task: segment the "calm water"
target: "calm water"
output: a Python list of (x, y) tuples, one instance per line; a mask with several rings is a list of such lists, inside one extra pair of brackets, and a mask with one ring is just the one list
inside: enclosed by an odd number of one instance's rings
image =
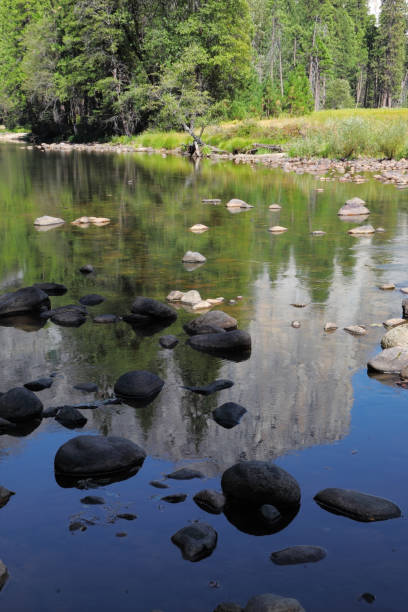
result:
[[(106, 506), (86, 507), (79, 501), (87, 492), (59, 487), (54, 478), (53, 458), (60, 445), (80, 432), (68, 430), (49, 418), (27, 437), (0, 436), (0, 483), (17, 493), (1, 511), (0, 554), (11, 575), (0, 596), (2, 609), (11, 612), (120, 611), (211, 612), (219, 602), (228, 600), (243, 604), (254, 594), (270, 592), (297, 597), (308, 611), (355, 611), (369, 606), (358, 598), (365, 591), (376, 595), (373, 610), (400, 611), (407, 610), (407, 462), (408, 392), (366, 376), (366, 360), (378, 351), (384, 328), (373, 325), (400, 314), (401, 292), (382, 292), (376, 287), (385, 281), (408, 287), (408, 193), (370, 181), (362, 185), (319, 182), (313, 177), (206, 162), (197, 167), (185, 160), (152, 156), (75, 153), (43, 153), (15, 145), (0, 145), (0, 288), (4, 292), (44, 280), (63, 282), (70, 290), (65, 296), (51, 298), (53, 305), (71, 304), (86, 293), (101, 293), (107, 301), (91, 310), (95, 313), (128, 313), (134, 296), (143, 295), (163, 300), (171, 289), (198, 289), (203, 297), (244, 298), (225, 307), (253, 337), (252, 358), (239, 364), (198, 353), (186, 345), (182, 324), (193, 316), (181, 309), (178, 320), (164, 333), (174, 333), (181, 340), (174, 352), (159, 348), (158, 335), (138, 335), (126, 323), (99, 327), (90, 320), (78, 330), (49, 324), (37, 331), (0, 327), (0, 387), (3, 391), (51, 372), (58, 372), (54, 386), (38, 394), (46, 407), (94, 399), (72, 387), (78, 382), (93, 381), (99, 385), (98, 398), (109, 395), (118, 376), (132, 369), (147, 369), (160, 375), (167, 383), (154, 403), (140, 411), (123, 405), (86, 411), (88, 432), (126, 436), (144, 447), (149, 456), (137, 476), (94, 491), (105, 498)], [(259, 537), (242, 532), (223, 516), (209, 515), (197, 507), (191, 497), (202, 488), (219, 488), (221, 472), (239, 459), (274, 459), (297, 478), (302, 489), (302, 509), (288, 527), (277, 534)], [(402, 519), (366, 524), (324, 512), (312, 499), (320, 489), (330, 486), (353, 488), (393, 499), (405, 513)], [(195, 518), (210, 523), (218, 532), (218, 545), (211, 556), (197, 563), (185, 561), (169, 537)], [(369, 222), (388, 231), (366, 238), (351, 238), (335, 212), (352, 195), (365, 198), (372, 212)], [(268, 559), (271, 552), (295, 544), (317, 544), (329, 550), (326, 560), (305, 566), (277, 567)], [(113, 222), (105, 227), (78, 228), (70, 225), (44, 232), (35, 231), (32, 220), (45, 213), (71, 220), (82, 215), (108, 216)], [(238, 427), (227, 431), (212, 421), (211, 410), (225, 401), (237, 401), (249, 410)], [(166, 492), (150, 487), (149, 481), (181, 466), (196, 466), (207, 475), (204, 481), (171, 482)], [(232, 378), (236, 386), (205, 399), (182, 389), (181, 385), (207, 383), (217, 378)], [(201, 198), (240, 197), (255, 206), (251, 211), (233, 215), (223, 206), (202, 205)], [(202, 251), (208, 263), (190, 272), (180, 262), (187, 249)], [(76, 515), (95, 521), (85, 532), (69, 532), (69, 523)], [(363, 339), (350, 336), (340, 328), (352, 324), (368, 324), (369, 332)], [(172, 492), (188, 492), (187, 502), (175, 505), (163, 503), (159, 498)], [(186, 228), (200, 222), (212, 228), (204, 235), (192, 235)], [(284, 235), (271, 236), (266, 229), (276, 223), (290, 228)], [(96, 273), (84, 278), (77, 269), (85, 263), (93, 263)], [(340, 329), (331, 335), (322, 332), (325, 321), (336, 321)], [(114, 518), (118, 511), (138, 514), (133, 523)], [(275, 201), (283, 205), (280, 213), (270, 213), (267, 206)], [(326, 237), (310, 237), (311, 229), (324, 229)], [(305, 309), (291, 307), (292, 302), (307, 302)], [(301, 329), (290, 327), (293, 319), (301, 320)]]

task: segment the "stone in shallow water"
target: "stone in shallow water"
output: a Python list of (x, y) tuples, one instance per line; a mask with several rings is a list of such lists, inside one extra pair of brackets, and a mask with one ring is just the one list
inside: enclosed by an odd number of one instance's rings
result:
[(15, 492), (8, 490), (6, 487), (0, 486), (0, 508), (1, 508), (7, 504), (11, 496), (15, 495)]
[(202, 334), (202, 329), (208, 326), (224, 329), (226, 331), (236, 330), (237, 326), (237, 320), (224, 312), (220, 310), (213, 310), (190, 321), (183, 326), (185, 331), (190, 335)]
[(14, 423), (18, 423), (34, 419), (42, 418), (43, 404), (33, 392), (23, 387), (16, 387), (3, 394), (0, 398), (0, 417)]
[(236, 198), (232, 198), (232, 199), (228, 201), (226, 205), (228, 209), (229, 208), (252, 208), (252, 206), (248, 204), (244, 201), (240, 199)]
[(159, 340), (160, 345), (164, 348), (171, 349), (173, 349), (179, 342), (176, 336), (172, 335), (165, 335), (167, 336), (162, 336)]
[(233, 381), (226, 379), (219, 379), (205, 386), (182, 386), (182, 388), (189, 390), (193, 392), (201, 395), (208, 396), (218, 391), (232, 387), (235, 383)]
[(242, 417), (247, 411), (244, 407), (234, 402), (227, 402), (216, 408), (212, 413), (213, 418), (216, 423), (229, 430), (239, 424)]
[(50, 296), (55, 296), (64, 295), (68, 290), (66, 286), (62, 284), (50, 282), (43, 282), (39, 283), (35, 283), (33, 286), (41, 290)]
[(200, 471), (189, 468), (182, 468), (166, 475), (167, 478), (178, 480), (187, 480), (197, 478), (204, 478), (204, 475)]
[(108, 324), (115, 323), (118, 321), (118, 317), (116, 315), (112, 314), (102, 314), (104, 315), (99, 315), (94, 317), (93, 319), (93, 323), (100, 324)]
[(369, 370), (382, 373), (394, 373), (399, 374), (403, 368), (408, 365), (408, 348), (397, 346), (389, 349), (385, 349), (380, 353), (370, 360), (368, 361), (367, 366)]
[(93, 272), (94, 272), (94, 267), (90, 264), (85, 264), (87, 265), (83, 265), (79, 270), (81, 273), (85, 274), (89, 274)]
[(8, 578), (9, 574), (8, 575), (8, 570), (5, 564), (0, 559), (0, 590), (2, 589), (6, 582)]
[(162, 489), (169, 488), (169, 486), (163, 482), (161, 481), (150, 481), (150, 485), (156, 488), (160, 488)]
[(243, 612), (243, 608), (239, 605), (233, 602), (221, 602), (221, 603), (217, 605), (213, 612)]
[(39, 313), (50, 308), (50, 301), (48, 295), (40, 289), (35, 287), (26, 287), (18, 290), (17, 291), (0, 296), (0, 317), (30, 312), (31, 313)]
[(373, 226), (369, 225), (363, 225), (365, 226), (361, 226), (348, 230), (348, 233), (352, 235), (367, 235), (375, 233), (375, 230)]
[(286, 232), (288, 228), (287, 228), (283, 226), (273, 226), (269, 228), (268, 231), (272, 233), (281, 233)]
[(102, 436), (82, 435), (69, 440), (58, 449), (54, 461), (55, 473), (77, 477), (96, 476), (118, 472), (125, 471), (136, 466), (141, 466), (145, 460), (146, 454), (143, 449), (131, 441), (124, 438), (112, 436), (106, 437)]
[(395, 284), (393, 283), (386, 283), (379, 286), (379, 288), (380, 290), (387, 291), (389, 290), (390, 291), (395, 289)]
[(198, 252), (187, 251), (184, 255), (182, 259), (182, 262), (187, 263), (205, 263), (207, 260), (205, 256)]
[(392, 328), (382, 337), (381, 342), (381, 347), (384, 349), (400, 346), (408, 348), (408, 325), (407, 324), (403, 325), (399, 325)]
[(180, 300), (182, 304), (186, 304), (187, 305), (192, 306), (201, 302), (202, 300), (200, 293), (196, 290), (191, 290), (185, 293), (184, 293)]
[(34, 222), (35, 227), (36, 226), (58, 225), (64, 224), (65, 222), (62, 218), (52, 217), (53, 216), (44, 215), (44, 216), (36, 218)]
[(54, 419), (61, 424), (69, 429), (81, 428), (87, 423), (87, 419), (80, 411), (75, 408), (71, 406), (62, 406), (58, 411)]
[(367, 330), (363, 326), (355, 325), (351, 325), (353, 326), (348, 326), (344, 328), (344, 330), (352, 335), (359, 336), (365, 335), (367, 334)]
[(195, 494), (193, 498), (197, 505), (202, 509), (212, 514), (220, 514), (223, 510), (225, 503), (225, 498), (223, 494), (217, 491), (209, 489), (205, 489)]
[(226, 470), (222, 476), (221, 484), (224, 495), (228, 498), (251, 505), (260, 506), (264, 504), (271, 504), (279, 509), (298, 505), (300, 501), (300, 488), (294, 477), (284, 470), (271, 462), (261, 461), (244, 461), (236, 464)]
[(164, 502), (175, 504), (180, 503), (185, 501), (187, 497), (187, 494), (181, 493), (175, 493), (177, 494), (168, 495), (161, 498), (161, 500), (166, 501)]
[(92, 382), (86, 382), (82, 383), (79, 383), (75, 385), (74, 384), (74, 389), (81, 390), (85, 392), (95, 392), (99, 389), (98, 388), (97, 384)]
[(44, 317), (51, 318), (52, 322), (58, 325), (68, 327), (79, 327), (86, 321), (87, 313), (86, 307), (82, 305), (71, 304), (57, 308), (44, 313)]
[(102, 497), (98, 496), (86, 496), (82, 498), (81, 497), (80, 501), (82, 504), (89, 505), (101, 505), (105, 504), (105, 500)]
[(182, 292), (178, 290), (173, 290), (167, 295), (166, 300), (170, 302), (176, 302), (181, 301), (182, 297), (184, 296), (184, 292)]
[(335, 323), (329, 322), (327, 322), (324, 326), (324, 331), (327, 332), (335, 331), (338, 327)]
[(54, 379), (50, 377), (43, 377), (38, 379), (24, 384), (24, 387), (32, 391), (40, 391), (45, 389), (51, 387), (54, 381)]
[(297, 545), (273, 552), (270, 557), (273, 562), (277, 565), (292, 565), (310, 563), (318, 562), (326, 557), (327, 553), (324, 548), (317, 546)]
[(328, 488), (319, 492), (314, 498), (319, 505), (326, 510), (333, 513), (343, 515), (356, 520), (363, 522), (379, 521), (393, 518), (397, 518), (401, 516), (401, 511), (399, 507), (391, 501), (386, 499), (352, 490), (336, 488)]
[(187, 342), (194, 349), (205, 352), (246, 352), (251, 350), (251, 337), (249, 333), (242, 330), (235, 330), (224, 334), (220, 333), (204, 334), (198, 334), (190, 338)]
[(79, 301), (82, 304), (86, 306), (95, 306), (105, 301), (104, 297), (98, 294), (89, 294), (80, 298)]
[(337, 214), (341, 216), (349, 216), (362, 215), (366, 215), (370, 213), (369, 209), (365, 205), (365, 201), (357, 197), (356, 197), (347, 201), (344, 206), (340, 208)]
[(386, 328), (392, 328), (398, 325), (399, 325), (403, 324), (407, 322), (406, 319), (398, 318), (391, 318), (383, 322), (383, 326)]
[(174, 308), (155, 299), (139, 296), (132, 302), (131, 311), (133, 314), (145, 316), (151, 318), (163, 319), (164, 320), (177, 318), (177, 314)]
[(190, 231), (194, 233), (202, 233), (208, 230), (209, 228), (209, 227), (203, 224), (195, 224), (189, 228), (189, 232)]
[(250, 599), (244, 609), (244, 612), (305, 612), (304, 608), (301, 605), (296, 599), (284, 597), (274, 594), (268, 593), (266, 594), (258, 595)]
[(134, 399), (144, 402), (150, 402), (159, 394), (163, 387), (164, 381), (155, 374), (144, 370), (137, 370), (128, 372), (119, 377), (114, 386), (114, 393), (119, 397)]
[(211, 555), (217, 544), (217, 532), (209, 525), (205, 523), (196, 522), (181, 529), (171, 537), (172, 542), (181, 549), (182, 553), (184, 559), (194, 562), (199, 561)]

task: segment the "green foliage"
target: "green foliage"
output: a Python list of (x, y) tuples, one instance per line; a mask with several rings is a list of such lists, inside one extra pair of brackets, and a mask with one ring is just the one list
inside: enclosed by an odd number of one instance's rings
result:
[(328, 83), (327, 88), (325, 106), (326, 108), (331, 109), (352, 108), (355, 104), (355, 103), (351, 94), (349, 82), (345, 79), (335, 79)]
[(309, 114), (313, 109), (313, 99), (309, 81), (303, 68), (300, 66), (293, 70), (292, 70), (286, 83), (285, 92), (284, 108), (289, 114), (301, 116)]

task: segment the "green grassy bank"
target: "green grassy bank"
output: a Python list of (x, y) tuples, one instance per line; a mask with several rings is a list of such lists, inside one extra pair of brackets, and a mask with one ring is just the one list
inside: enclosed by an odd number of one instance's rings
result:
[[(377, 158), (395, 158), (408, 157), (408, 109), (342, 109), (315, 112), (306, 117), (283, 117), (266, 120), (250, 120), (207, 126), (202, 137), (205, 143), (231, 153), (246, 152), (255, 144), (279, 144), (289, 155), (305, 157), (354, 158), (362, 155)], [(137, 136), (115, 138), (113, 142), (143, 147), (172, 150), (191, 143), (191, 139), (186, 133), (147, 131)], [(266, 152), (259, 147), (258, 153)]]

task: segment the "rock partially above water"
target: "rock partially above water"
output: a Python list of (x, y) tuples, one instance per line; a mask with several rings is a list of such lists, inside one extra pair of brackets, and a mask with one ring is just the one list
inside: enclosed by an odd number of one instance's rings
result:
[(207, 260), (205, 256), (198, 252), (187, 251), (184, 255), (182, 259), (182, 262), (187, 263), (205, 263)]
[(75, 389), (90, 393), (91, 392), (95, 392), (98, 390), (98, 386), (96, 383), (90, 382), (84, 382), (82, 383), (77, 383), (74, 387)]
[(89, 505), (101, 505), (105, 504), (105, 500), (102, 497), (98, 496), (86, 496), (82, 498), (81, 497), (80, 501), (82, 504)]
[(67, 475), (75, 477), (100, 476), (124, 471), (143, 464), (146, 454), (143, 449), (131, 441), (121, 437), (94, 435), (82, 435), (69, 440), (59, 448), (55, 456), (54, 465), (56, 474)]
[(96, 294), (89, 294), (80, 298), (79, 301), (82, 304), (86, 306), (95, 306), (105, 301), (105, 299), (103, 296)]
[(403, 325), (399, 325), (392, 328), (382, 337), (381, 342), (381, 347), (384, 349), (400, 346), (408, 348), (408, 323)]
[(178, 290), (173, 290), (167, 295), (166, 300), (170, 302), (176, 302), (181, 301), (182, 297), (186, 294), (185, 293)]
[(209, 326), (223, 329), (227, 331), (236, 329), (237, 325), (237, 320), (224, 312), (220, 310), (213, 310), (190, 321), (182, 327), (190, 335), (201, 334), (204, 327)]
[(352, 235), (366, 235), (375, 233), (375, 229), (370, 225), (363, 225), (365, 226), (361, 226), (348, 230), (348, 233)]
[(217, 354), (217, 352), (232, 352), (249, 352), (251, 349), (251, 336), (246, 332), (242, 330), (236, 330), (223, 334), (224, 333), (209, 334), (199, 334), (191, 337), (187, 342), (194, 349), (206, 352)]
[(232, 198), (234, 199), (229, 200), (226, 205), (227, 208), (253, 208), (252, 206), (248, 204), (244, 201), (237, 198)]
[(137, 370), (128, 372), (119, 377), (114, 386), (114, 392), (118, 397), (122, 397), (126, 399), (135, 399), (144, 402), (150, 402), (159, 394), (163, 387), (164, 381), (155, 374), (144, 370)]
[(213, 418), (215, 422), (226, 429), (230, 429), (234, 427), (239, 424), (242, 417), (247, 411), (244, 407), (234, 402), (227, 402), (216, 408), (212, 413)]
[(337, 214), (343, 216), (366, 215), (370, 213), (369, 209), (365, 205), (365, 201), (357, 197), (356, 197), (347, 201), (344, 206), (340, 208)]
[(62, 406), (58, 411), (54, 419), (61, 424), (69, 429), (81, 428), (87, 423), (87, 419), (80, 411), (75, 408), (71, 406)]
[(281, 210), (282, 207), (278, 204), (273, 204), (269, 206), (269, 210), (274, 210), (276, 211)]
[(8, 578), (9, 574), (8, 575), (8, 570), (5, 564), (0, 560), (0, 590), (2, 589), (6, 582)]
[(177, 314), (174, 308), (155, 299), (138, 296), (135, 299), (131, 307), (131, 312), (137, 315), (140, 315), (161, 320), (165, 320), (169, 319), (172, 320), (177, 318)]
[(305, 612), (304, 608), (301, 605), (296, 599), (284, 597), (269, 593), (258, 595), (250, 599), (244, 609), (244, 612)]
[(36, 226), (40, 226), (59, 225), (64, 224), (65, 222), (62, 218), (52, 217), (53, 216), (44, 215), (44, 216), (36, 218), (34, 222), (35, 227)]
[(181, 493), (175, 493), (177, 494), (168, 495), (161, 498), (161, 500), (166, 502), (174, 504), (181, 503), (185, 501), (187, 497), (187, 494)]
[(4, 507), (12, 496), (15, 495), (15, 492), (11, 491), (6, 488), (2, 486), (0, 486), (0, 508)]
[(382, 373), (394, 373), (398, 374), (402, 369), (408, 365), (408, 348), (402, 347), (392, 347), (394, 348), (385, 349), (380, 353), (370, 360), (369, 360), (367, 365), (368, 369), (374, 371)]
[(225, 503), (225, 498), (223, 494), (217, 491), (209, 489), (205, 489), (195, 494), (193, 498), (197, 505), (204, 510), (212, 514), (220, 514), (223, 510)]
[(16, 387), (3, 394), (0, 398), (0, 417), (12, 422), (17, 423), (41, 418), (43, 408), (43, 404), (33, 392), (23, 387)]
[(80, 272), (84, 274), (89, 274), (94, 272), (94, 268), (91, 264), (88, 264), (84, 265), (80, 268), (79, 269)]
[(269, 232), (274, 233), (281, 233), (286, 232), (288, 228), (281, 226), (276, 225), (278, 226), (273, 226), (268, 229)]
[(50, 282), (43, 282), (39, 283), (36, 283), (32, 286), (41, 290), (49, 296), (57, 296), (64, 295), (68, 290), (66, 286), (62, 284)]
[(194, 233), (202, 233), (208, 230), (209, 228), (209, 227), (203, 224), (195, 224), (189, 228), (189, 232), (190, 231)]
[(367, 331), (364, 326), (354, 325), (353, 326), (349, 326), (344, 328), (344, 330), (352, 335), (359, 336), (366, 335)]
[(235, 464), (223, 473), (221, 484), (224, 495), (228, 498), (251, 505), (260, 506), (264, 504), (271, 504), (279, 509), (298, 505), (300, 501), (300, 488), (294, 477), (284, 470), (271, 462), (259, 461), (246, 461)]
[(400, 325), (406, 323), (407, 323), (406, 319), (398, 318), (391, 318), (383, 322), (383, 326), (386, 328), (392, 328), (398, 325)]
[(379, 286), (379, 289), (385, 291), (390, 291), (395, 289), (395, 284), (393, 283), (386, 283)]
[(199, 561), (211, 555), (217, 544), (217, 532), (207, 523), (196, 522), (181, 529), (171, 537), (172, 542), (181, 549), (183, 558), (193, 562)]
[(112, 314), (102, 314), (104, 315), (99, 315), (94, 317), (93, 319), (93, 323), (100, 324), (110, 324), (115, 323), (118, 321), (118, 317), (116, 315)]
[(36, 380), (25, 383), (24, 386), (25, 388), (30, 390), (31, 391), (40, 391), (51, 387), (54, 382), (54, 379), (50, 377), (43, 377)]
[(338, 327), (335, 323), (329, 322), (327, 322), (324, 326), (324, 331), (326, 332), (330, 332), (334, 331), (338, 329)]
[(166, 475), (167, 478), (178, 480), (188, 480), (196, 478), (204, 478), (204, 475), (200, 471), (188, 468), (181, 468), (177, 470)]
[(319, 492), (314, 498), (319, 505), (326, 510), (333, 513), (342, 515), (363, 522), (379, 521), (393, 518), (397, 518), (401, 516), (401, 511), (399, 507), (389, 500), (371, 495), (352, 490), (336, 488), (328, 488)]
[(219, 391), (232, 387), (235, 383), (233, 381), (226, 379), (219, 379), (205, 386), (183, 386), (182, 388), (186, 389), (198, 394), (202, 395), (207, 396)]
[(270, 557), (273, 562), (277, 565), (292, 565), (318, 562), (326, 557), (327, 553), (324, 548), (317, 546), (313, 546), (297, 545), (280, 550), (272, 553)]
[(63, 306), (43, 313), (47, 318), (50, 317), (52, 322), (58, 325), (66, 327), (79, 327), (86, 321), (87, 315), (86, 307), (82, 305), (70, 304), (72, 305)]
[(162, 347), (168, 349), (173, 349), (179, 342), (176, 336), (172, 335), (167, 335), (159, 338), (159, 342)]
[(201, 302), (202, 300), (201, 296), (199, 292), (195, 290), (191, 290), (183, 294), (180, 300), (182, 304), (187, 304), (185, 305), (193, 306)]
[(0, 296), (0, 317), (10, 315), (30, 312), (35, 313), (39, 313), (50, 308), (50, 301), (48, 295), (40, 289), (33, 286), (23, 288), (11, 293)]
[(322, 236), (326, 235), (326, 232), (322, 230), (315, 230), (311, 232), (311, 235), (314, 236)]

